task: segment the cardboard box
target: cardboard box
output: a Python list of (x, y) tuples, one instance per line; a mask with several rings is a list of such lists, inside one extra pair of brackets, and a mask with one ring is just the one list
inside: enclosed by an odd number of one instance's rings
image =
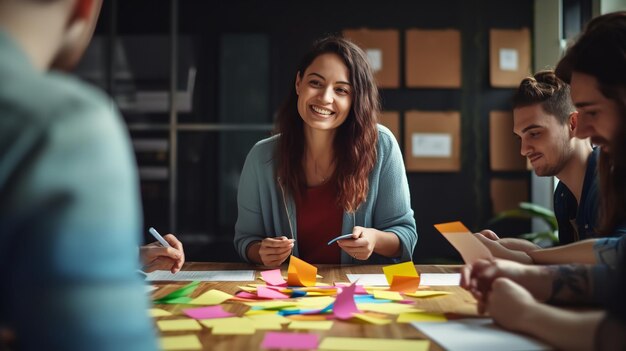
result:
[(461, 35), (459, 30), (424, 30), (412, 29), (406, 31), (405, 43), (406, 55), (405, 66), (406, 82), (406, 86), (412, 88), (461, 88)]
[(512, 30), (494, 29), (490, 30), (490, 78), (491, 86), (496, 87), (514, 88), (518, 86), (522, 79), (530, 75), (531, 71), (530, 67), (531, 61), (530, 32), (528, 28), (523, 28), (519, 30)]
[(489, 127), (490, 143), (490, 164), (491, 170), (498, 171), (522, 171), (527, 170), (527, 162), (525, 157), (520, 155), (521, 141), (513, 134), (513, 113), (506, 111), (491, 111), (489, 115), (490, 129)]
[(391, 130), (399, 144), (401, 140), (400, 135), (400, 113), (396, 111), (382, 111), (378, 122)]
[(460, 171), (461, 167), (460, 148), (460, 113), (456, 111), (441, 112), (407, 111), (405, 115), (405, 153), (404, 157), (407, 171), (453, 172)]
[(491, 179), (490, 189), (491, 191), (492, 209), (494, 215), (506, 210), (509, 210), (518, 208), (520, 202), (528, 202), (529, 198), (528, 194), (529, 190), (528, 180), (506, 179)]
[(399, 88), (399, 31), (394, 29), (386, 30), (354, 29), (347, 29), (343, 31), (343, 35), (361, 47), (365, 52), (372, 67), (379, 88)]

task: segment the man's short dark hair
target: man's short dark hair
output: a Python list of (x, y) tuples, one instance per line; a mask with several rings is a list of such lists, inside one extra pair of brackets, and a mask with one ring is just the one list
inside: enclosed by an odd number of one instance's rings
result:
[(534, 76), (525, 78), (520, 84), (515, 94), (512, 99), (513, 109), (517, 108), (524, 107), (540, 103), (545, 112), (556, 117), (560, 124), (564, 124), (568, 122), (570, 114), (575, 111), (570, 95), (570, 87), (555, 75), (554, 71), (550, 70), (546, 70), (536, 73)]

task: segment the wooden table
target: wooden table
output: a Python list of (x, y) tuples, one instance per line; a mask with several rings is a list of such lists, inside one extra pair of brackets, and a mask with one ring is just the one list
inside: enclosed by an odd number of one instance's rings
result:
[[(333, 329), (326, 331), (310, 331), (320, 335), (320, 341), (326, 336), (357, 337), (404, 339), (426, 339), (424, 335), (409, 324), (392, 322), (391, 324), (381, 326), (368, 324), (358, 324), (334, 319)], [(438, 312), (471, 316), (477, 316), (475, 299), (468, 292), (457, 286), (432, 287), (432, 290), (443, 290), (453, 292), (453, 294), (440, 297), (416, 299), (416, 307), (429, 312)], [(221, 350), (225, 351), (244, 350), (261, 350), (260, 346), (266, 331), (258, 329), (254, 335), (234, 335), (230, 336), (212, 335), (210, 329), (204, 328), (197, 333), (205, 350)], [(382, 265), (357, 265), (351, 266), (317, 265), (318, 273), (324, 278), (318, 278), (318, 282), (331, 283), (336, 282), (348, 282), (346, 274), (351, 273), (356, 274), (375, 273), (382, 274)], [(260, 267), (241, 263), (186, 263), (183, 270), (260, 270)], [(239, 290), (238, 286), (247, 284), (251, 282), (203, 282), (191, 296), (195, 297), (211, 289), (217, 289), (234, 295)], [(153, 285), (160, 288), (153, 293), (153, 298), (159, 298), (189, 283), (187, 282), (157, 282)], [(417, 265), (417, 270), (421, 273), (453, 273), (459, 271), (460, 266), (449, 266)], [(155, 305), (178, 315), (158, 318), (158, 320), (177, 319), (181, 318), (181, 310), (189, 305)], [(250, 307), (238, 302), (224, 304), (224, 309), (240, 316)], [(194, 332), (164, 332), (162, 336), (186, 335)], [(431, 343), (430, 350), (443, 350), (437, 344)], [(286, 276), (286, 265), (280, 268)], [(255, 283), (263, 283), (260, 279)]]

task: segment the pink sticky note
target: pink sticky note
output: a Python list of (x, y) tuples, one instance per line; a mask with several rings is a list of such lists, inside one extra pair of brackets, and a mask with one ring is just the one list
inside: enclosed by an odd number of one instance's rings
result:
[[(357, 295), (365, 295), (369, 294), (362, 285), (356, 285), (355, 292), (353, 292)], [(350, 285), (348, 284), (342, 283), (338, 283), (334, 286), (343, 287)]]
[(239, 292), (234, 296), (242, 299), (251, 300), (262, 300), (256, 295), (248, 292), (243, 291)]
[(275, 269), (273, 270), (261, 271), (261, 275), (264, 280), (268, 285), (281, 286), (287, 286), (287, 283), (282, 276), (280, 269)]
[(289, 296), (264, 286), (258, 286), (257, 289), (257, 293), (258, 297), (262, 298), (279, 299), (284, 299), (289, 298)]
[(357, 285), (353, 284), (347, 287), (343, 287), (341, 292), (337, 296), (333, 308), (333, 313), (337, 319), (348, 319), (352, 317), (353, 313), (361, 313), (356, 306), (354, 299), (354, 293)]
[(186, 315), (192, 318), (197, 319), (206, 319), (223, 318), (236, 316), (229, 312), (223, 310), (223, 307), (219, 305), (216, 306), (212, 306), (197, 308), (187, 309), (183, 311)]
[(306, 350), (310, 349), (315, 350), (318, 348), (319, 341), (319, 337), (317, 334), (299, 333), (273, 332), (267, 332), (261, 345), (262, 349), (283, 349)]

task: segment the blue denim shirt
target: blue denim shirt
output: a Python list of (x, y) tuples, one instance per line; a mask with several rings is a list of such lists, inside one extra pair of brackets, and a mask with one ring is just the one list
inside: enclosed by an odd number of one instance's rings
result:
[(579, 205), (574, 195), (563, 182), (559, 182), (554, 193), (554, 210), (558, 224), (559, 236), (559, 244), (562, 245), (590, 238), (594, 238), (597, 236), (595, 230), (599, 222), (599, 189), (597, 173), (597, 166), (600, 150), (599, 148), (595, 148), (588, 158), (580, 201)]

